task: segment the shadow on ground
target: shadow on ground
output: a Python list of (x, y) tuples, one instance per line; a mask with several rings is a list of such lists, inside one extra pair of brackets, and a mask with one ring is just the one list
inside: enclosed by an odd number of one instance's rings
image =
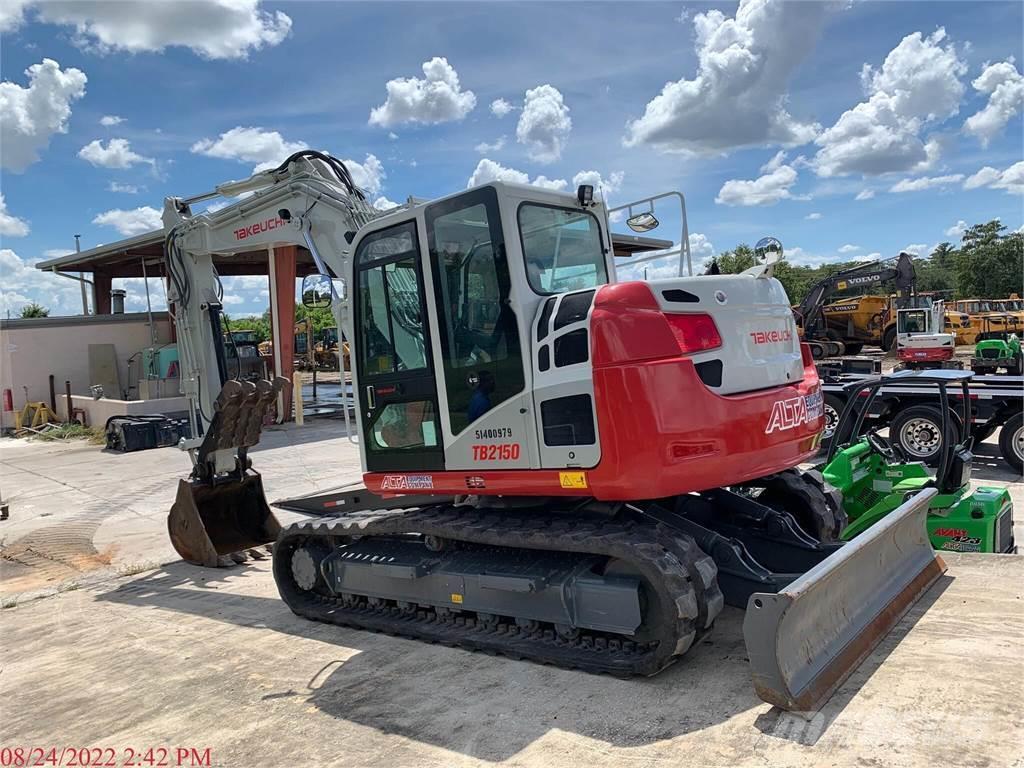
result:
[[(241, 593), (237, 589), (266, 584), (266, 564), (216, 572), (177, 562), (98, 596), (99, 600), (134, 606), (147, 606), (333, 644), (358, 651), (354, 656), (327, 661), (310, 679), (296, 679), (262, 697), (266, 702), (297, 697), (331, 716), (487, 761), (505, 761), (553, 729), (572, 732), (619, 747), (641, 746), (717, 726), (736, 727), (728, 722), (749, 709), (764, 706), (753, 693), (741, 630), (742, 611), (726, 608), (713, 632), (682, 661), (654, 678), (619, 679), (566, 670), (309, 621), (294, 616), (280, 599)], [(758, 718), (756, 726), (766, 736), (814, 744), (942, 590), (933, 590), (886, 639), (876, 655), (860, 668), (809, 729), (796, 729), (776, 708)]]

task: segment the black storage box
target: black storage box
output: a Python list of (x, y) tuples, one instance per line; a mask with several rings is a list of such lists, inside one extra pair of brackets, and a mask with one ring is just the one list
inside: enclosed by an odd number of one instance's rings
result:
[(105, 427), (106, 445), (108, 449), (126, 452), (176, 445), (181, 437), (187, 438), (191, 436), (188, 420), (184, 418), (174, 418), (158, 414), (133, 415), (115, 416), (108, 419)]

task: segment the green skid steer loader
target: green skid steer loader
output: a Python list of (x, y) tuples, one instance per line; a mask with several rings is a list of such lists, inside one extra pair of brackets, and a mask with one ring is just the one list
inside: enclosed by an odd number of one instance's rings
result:
[[(948, 386), (959, 386), (962, 390), (962, 423), (970, 424), (969, 400), (967, 384), (973, 374), (965, 371), (944, 370), (940, 371), (905, 371), (848, 384), (846, 406), (841, 415), (826, 463), (821, 468), (824, 479), (842, 493), (844, 510), (850, 520), (840, 536), (844, 540), (852, 540), (895, 510), (909, 497), (926, 488), (935, 488), (939, 492), (930, 499), (927, 521), (928, 535), (935, 549), (956, 552), (1011, 553), (1016, 551), (1013, 533), (1012, 503), (1007, 489), (981, 486), (970, 492), (972, 456), (969, 438), (958, 444), (957, 428), (951, 421)], [(908, 461), (897, 443), (889, 441), (873, 428), (862, 431), (864, 419), (879, 388), (901, 383), (937, 387), (943, 416), (942, 432), (954, 438), (945, 440), (935, 476), (924, 463)]]

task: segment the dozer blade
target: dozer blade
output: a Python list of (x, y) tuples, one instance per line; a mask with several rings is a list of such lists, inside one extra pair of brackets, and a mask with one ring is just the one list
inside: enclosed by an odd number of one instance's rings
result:
[(183, 559), (194, 564), (210, 567), (232, 564), (231, 554), (262, 546), (276, 540), (282, 527), (266, 503), (260, 474), (249, 471), (239, 479), (235, 478), (216, 484), (210, 484), (197, 481), (180, 480), (176, 498), (168, 517), (168, 529), (172, 545)]
[(744, 637), (756, 691), (763, 700), (788, 711), (809, 712), (817, 710), (847, 678), (946, 569), (944, 562), (933, 550), (926, 532), (927, 505), (938, 490), (931, 488), (919, 492), (878, 523), (775, 594), (755, 592), (749, 600), (743, 626)]

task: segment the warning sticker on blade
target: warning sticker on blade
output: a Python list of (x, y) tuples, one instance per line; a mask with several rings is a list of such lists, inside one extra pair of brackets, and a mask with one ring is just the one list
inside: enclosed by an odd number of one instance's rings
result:
[(432, 475), (385, 475), (382, 480), (381, 485), (381, 490), (416, 490), (433, 489), (433, 479)]
[(766, 434), (792, 429), (804, 424), (816, 421), (823, 416), (823, 398), (821, 392), (818, 390), (805, 396), (792, 398), (776, 401), (773, 405), (772, 413), (767, 426), (765, 430)]
[(560, 486), (567, 489), (586, 489), (588, 486), (585, 472), (559, 472)]

